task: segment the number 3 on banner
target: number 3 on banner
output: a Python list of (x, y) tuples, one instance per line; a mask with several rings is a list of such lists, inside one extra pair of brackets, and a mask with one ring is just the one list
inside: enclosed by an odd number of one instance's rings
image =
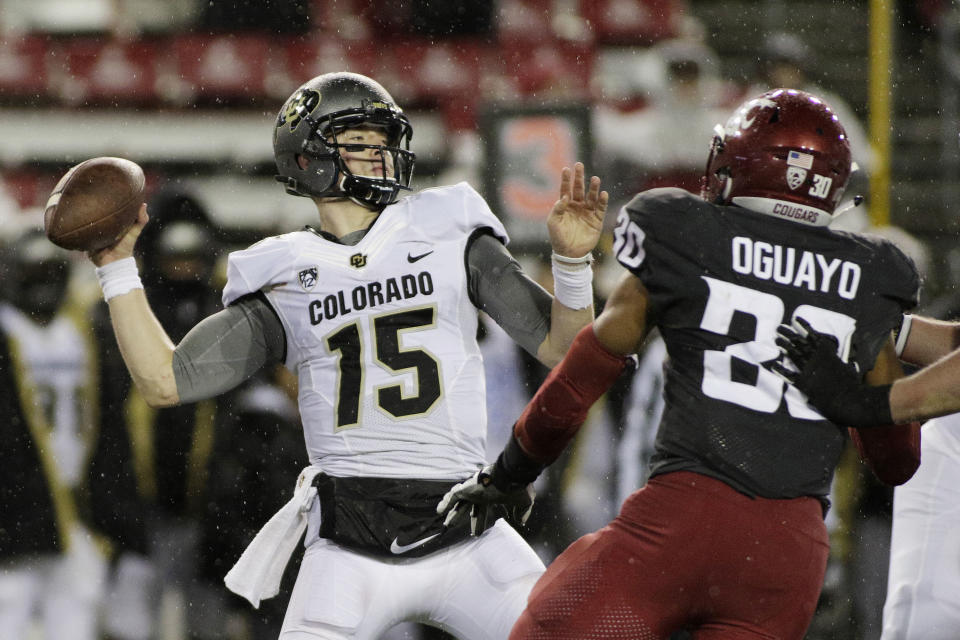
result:
[[(784, 303), (778, 296), (704, 276), (709, 288), (709, 296), (699, 328), (718, 334), (728, 335), (734, 314), (738, 312), (752, 316), (756, 322), (755, 336), (751, 341), (733, 344), (723, 350), (705, 351), (702, 390), (706, 396), (740, 405), (764, 413), (775, 413), (786, 396), (788, 412), (795, 418), (816, 420), (824, 418), (809, 406), (799, 391), (760, 364), (780, 357), (779, 350), (775, 343), (776, 329), (784, 320)], [(817, 331), (835, 336), (841, 346), (840, 356), (846, 358), (851, 338), (856, 327), (856, 320), (847, 315), (810, 305), (801, 305), (794, 311), (792, 319), (803, 316)], [(734, 357), (756, 366), (757, 376), (755, 384), (735, 381), (732, 376), (732, 361)]]

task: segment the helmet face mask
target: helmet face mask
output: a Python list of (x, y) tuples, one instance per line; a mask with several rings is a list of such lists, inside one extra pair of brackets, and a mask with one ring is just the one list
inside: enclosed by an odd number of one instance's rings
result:
[[(350, 198), (370, 208), (378, 208), (396, 202), (401, 190), (408, 190), (416, 157), (408, 148), (413, 131), (410, 122), (383, 87), (374, 81), (359, 74), (341, 72), (322, 75), (304, 84), (287, 101), (279, 113), (274, 132), (274, 151), (279, 174), (276, 178), (284, 183), (289, 194), (311, 197), (325, 197)], [(366, 149), (376, 150), (382, 169), (379, 175), (358, 175), (351, 171), (341, 152), (358, 153)], [(337, 136), (347, 130), (370, 127), (382, 128), (386, 135), (385, 145), (360, 144), (339, 142)]]
[(31, 230), (17, 238), (10, 246), (10, 253), (8, 257), (7, 292), (11, 303), (35, 321), (41, 324), (49, 323), (66, 300), (70, 273), (70, 260), (67, 252), (50, 243), (41, 230)]
[(852, 172), (850, 148), (843, 126), (827, 105), (813, 95), (797, 90), (777, 89), (747, 101), (736, 110), (724, 127), (717, 126), (701, 187), (704, 199), (719, 204), (736, 204), (749, 209), (816, 226), (829, 224)]

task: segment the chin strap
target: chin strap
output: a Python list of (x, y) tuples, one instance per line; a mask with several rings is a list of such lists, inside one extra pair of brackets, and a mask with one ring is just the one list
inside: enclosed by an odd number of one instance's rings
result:
[(372, 181), (373, 179), (359, 177), (345, 172), (341, 172), (340, 189), (350, 199), (368, 208), (376, 210), (396, 201), (397, 196), (402, 187), (397, 181), (390, 181), (384, 180), (382, 185)]

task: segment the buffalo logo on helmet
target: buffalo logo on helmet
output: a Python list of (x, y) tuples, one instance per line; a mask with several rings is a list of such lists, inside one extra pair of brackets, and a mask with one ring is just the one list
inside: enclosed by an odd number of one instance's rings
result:
[(316, 286), (318, 278), (318, 267), (311, 267), (298, 272), (298, 279), (301, 286), (305, 291), (310, 291)]
[(321, 96), (319, 92), (313, 89), (300, 89), (292, 96), (278, 118), (277, 126), (281, 127), (289, 123), (290, 130), (294, 131), (302, 120), (316, 109), (321, 100)]

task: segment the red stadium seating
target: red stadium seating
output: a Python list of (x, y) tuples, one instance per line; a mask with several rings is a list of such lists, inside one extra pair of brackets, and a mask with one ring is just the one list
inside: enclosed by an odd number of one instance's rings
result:
[(337, 71), (350, 71), (367, 75), (372, 73), (378, 53), (372, 40), (351, 40), (338, 37), (334, 34), (324, 33), (322, 37), (313, 36), (305, 37), (300, 36), (292, 38), (281, 44), (283, 55), (282, 67), (295, 82), (296, 86), (322, 73)]
[(682, 12), (678, 0), (580, 0), (580, 12), (594, 27), (598, 44), (618, 44), (649, 45), (663, 39), (675, 36), (678, 19)]
[(189, 89), (191, 93), (201, 99), (213, 100), (228, 99), (256, 100), (266, 95), (266, 77), (272, 50), (272, 40), (265, 35), (246, 33), (211, 36), (191, 35), (176, 37), (171, 45), (177, 75)]
[(144, 103), (156, 101), (158, 97), (156, 90), (156, 44), (148, 39), (126, 42), (108, 38), (72, 38), (52, 45), (52, 52), (60, 62), (55, 71), (51, 71), (49, 92), (67, 104), (135, 102)]
[(45, 59), (47, 52), (46, 39), (40, 36), (27, 36), (22, 38), (0, 39), (0, 95), (17, 98), (35, 98), (46, 95), (47, 85), (47, 76)]

